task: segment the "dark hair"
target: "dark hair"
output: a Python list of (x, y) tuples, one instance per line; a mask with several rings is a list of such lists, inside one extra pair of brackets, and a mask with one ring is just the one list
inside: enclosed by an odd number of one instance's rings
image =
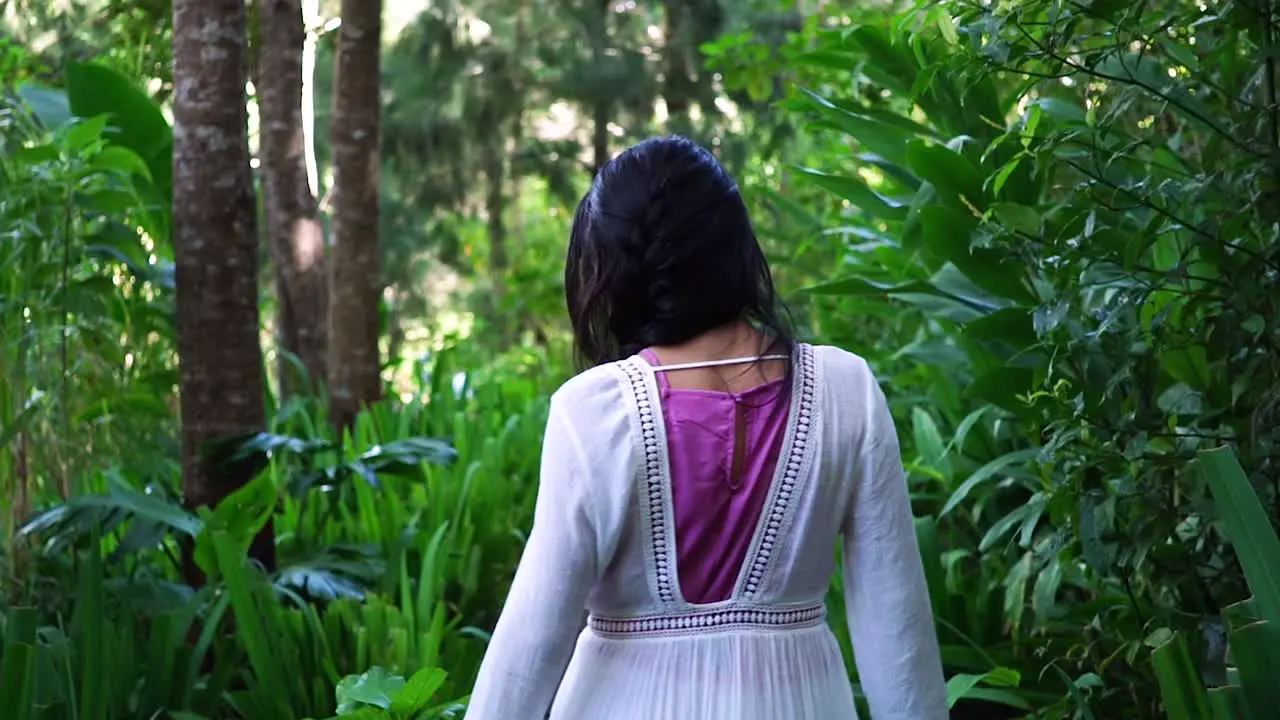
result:
[(630, 356), (647, 347), (678, 344), (741, 318), (755, 325), (780, 349), (789, 352), (794, 342), (776, 294), (769, 268), (749, 220), (748, 212), (736, 185), (711, 153), (684, 137), (649, 138), (629, 148), (601, 168), (575, 213), (565, 270), (565, 293), (580, 361), (587, 365), (602, 364)]

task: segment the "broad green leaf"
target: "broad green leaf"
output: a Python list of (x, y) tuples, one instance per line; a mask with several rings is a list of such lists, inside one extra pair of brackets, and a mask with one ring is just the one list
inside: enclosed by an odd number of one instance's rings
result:
[(907, 144), (906, 155), (907, 163), (912, 172), (932, 184), (942, 198), (958, 206), (984, 211), (988, 205), (983, 188), (983, 176), (967, 158), (943, 145), (927, 143), (921, 140), (912, 140)]
[(873, 191), (865, 182), (858, 178), (828, 173), (804, 167), (794, 167), (801, 177), (833, 193), (873, 216), (889, 220), (901, 220), (906, 218), (909, 209), (903, 203)]
[(1161, 690), (1168, 720), (1203, 720), (1210, 715), (1205, 691), (1185, 640), (1181, 635), (1175, 634), (1172, 639), (1152, 652), (1152, 661)]
[(1242, 688), (1235, 685), (1209, 688), (1207, 694), (1213, 720), (1238, 720), (1249, 717), (1249, 713)]
[(942, 437), (936, 423), (931, 415), (921, 407), (913, 407), (912, 412), (912, 426), (916, 449), (924, 463), (939, 471), (944, 478), (950, 477), (950, 465)]
[(18, 88), (17, 94), (32, 112), (41, 125), (50, 130), (56, 130), (71, 122), (74, 117), (69, 104), (66, 93), (59, 89), (44, 86), (37, 83), (27, 83)]
[(1063, 579), (1063, 567), (1061, 562), (1056, 559), (1049, 562), (1038, 574), (1032, 590), (1032, 608), (1036, 618), (1036, 625), (1043, 628), (1051, 618), (1052, 613), (1056, 606), (1057, 593)]
[(1199, 452), (1197, 460), (1201, 471), (1210, 489), (1226, 535), (1243, 569), (1260, 616), (1264, 620), (1280, 627), (1280, 541), (1266, 511), (1230, 447), (1220, 447)]
[(1028, 407), (1021, 397), (1034, 391), (1035, 374), (1032, 368), (1008, 365), (995, 368), (976, 377), (965, 390), (968, 395), (981, 399), (1014, 414), (1024, 414), (1028, 412)]
[(1244, 697), (1254, 717), (1263, 717), (1280, 707), (1280, 634), (1280, 626), (1267, 621), (1261, 621), (1244, 626), (1230, 634), (1231, 651), (1233, 663), (1238, 670)]
[(66, 148), (72, 152), (79, 151), (96, 141), (100, 139), (107, 125), (108, 115), (98, 115), (90, 118), (79, 119), (67, 129), (65, 137)]
[(944, 517), (966, 500), (969, 494), (976, 488), (988, 481), (1000, 476), (1006, 468), (1015, 467), (1033, 461), (1039, 452), (1039, 448), (1026, 448), (1005, 454), (988, 462), (977, 470), (956, 489), (949, 498), (938, 514), (939, 518)]
[(951, 206), (931, 205), (921, 208), (919, 214), (926, 246), (937, 257), (951, 263), (978, 287), (997, 296), (1031, 304), (1035, 300), (1024, 285), (1020, 276), (1024, 268), (1016, 257), (1002, 251), (989, 248), (973, 247), (971, 243), (972, 234), (977, 225), (977, 219), (967, 212)]
[(81, 119), (109, 114), (119, 144), (131, 149), (144, 158), (153, 158), (171, 138), (171, 132), (167, 121), (154, 101), (129, 78), (108, 67), (91, 63), (70, 63), (66, 69), (67, 94), (71, 110)]
[(443, 684), (448, 674), (444, 670), (437, 668), (424, 668), (415, 673), (393, 699), (392, 708), (394, 712), (411, 714), (419, 712), (429, 704), (432, 698)]
[(146, 163), (132, 150), (123, 146), (113, 145), (104, 148), (93, 156), (91, 163), (93, 167), (103, 170), (112, 170), (128, 175), (139, 175), (148, 181), (152, 180), (151, 172)]
[(988, 551), (1007, 534), (1030, 516), (1037, 510), (1036, 504), (1028, 503), (1017, 507), (994, 523), (983, 536), (979, 543), (978, 550), (984, 553)]
[(886, 124), (865, 115), (838, 107), (825, 98), (805, 88), (799, 90), (808, 101), (811, 109), (849, 135), (861, 146), (895, 164), (900, 166), (905, 164), (907, 159), (907, 143), (913, 136), (899, 127)]
[(1009, 347), (1019, 351), (1023, 351), (1035, 345), (1037, 341), (1032, 315), (1028, 309), (1023, 307), (1009, 307), (1000, 309), (966, 323), (963, 328), (964, 337), (1002, 347)]
[(13, 158), (27, 165), (34, 166), (57, 161), (61, 157), (58, 148), (52, 144), (47, 143), (36, 145), (20, 147), (13, 151)]
[(1009, 230), (1030, 238), (1039, 238), (1041, 231), (1041, 216), (1033, 209), (1024, 205), (1006, 202), (998, 202), (991, 205), (991, 210), (996, 220)]
[(946, 685), (948, 708), (953, 708), (956, 703), (963, 698), (982, 680), (982, 676), (969, 674), (956, 674), (947, 680)]
[(1005, 185), (1008, 181), (1011, 175), (1017, 170), (1025, 155), (1020, 153), (1003, 165), (993, 178), (991, 193), (993, 197), (999, 197)]
[(161, 203), (166, 208), (171, 201), (172, 183), (172, 130), (157, 104), (130, 79), (110, 68), (92, 63), (70, 63), (66, 69), (67, 95), (72, 112), (79, 117), (92, 117), (105, 114), (110, 116), (109, 129), (105, 134), (106, 138), (133, 151), (147, 164)]
[(34, 707), (36, 676), (36, 648), (32, 643), (12, 641), (0, 646), (3, 653), (0, 662), (0, 701), (7, 710), (5, 716), (16, 720), (32, 720)]

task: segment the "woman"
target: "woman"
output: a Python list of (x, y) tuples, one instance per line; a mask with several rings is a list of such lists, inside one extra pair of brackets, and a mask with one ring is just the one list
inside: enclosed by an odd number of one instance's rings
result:
[(477, 680), (467, 718), (478, 720), (630, 720), (824, 720), (856, 717), (851, 688), (836, 640), (826, 624), (823, 599), (834, 569), (834, 544), (843, 537), (845, 600), (859, 674), (874, 720), (943, 720), (948, 714), (940, 659), (895, 431), (884, 397), (865, 362), (850, 352), (793, 342), (777, 310), (771, 276), (737, 187), (708, 151), (679, 137), (650, 139), (625, 151), (601, 170), (575, 214), (565, 274), (567, 302), (578, 347), (589, 368), (552, 396), (533, 528)]

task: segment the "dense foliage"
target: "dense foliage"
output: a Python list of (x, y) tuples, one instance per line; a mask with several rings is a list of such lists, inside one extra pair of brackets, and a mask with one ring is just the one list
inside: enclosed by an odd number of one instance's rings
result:
[[(181, 503), (174, 281), (170, 2), (0, 3), (0, 508), (0, 704), (24, 718), (459, 717), (531, 520), (546, 398), (572, 372), (559, 280), (571, 207), (603, 157), (647, 134), (682, 131), (713, 147), (740, 182), (803, 339), (845, 346), (870, 360), (895, 407), (955, 717), (1134, 718), (1262, 717), (1280, 704), (1280, 548), (1271, 532), (1280, 514), (1280, 106), (1276, 101), (1277, 13), (1269, 0), (839, 2), (676, 0), (606, 4), (561, 0), (385, 3), (379, 207), (385, 397), (345, 429), (332, 426), (324, 393), (268, 389), (266, 432), (226, 439), (216, 457), (258, 464), (254, 479), (209, 509)], [(334, 151), (329, 135), (338, 2), (315, 2), (306, 30), (314, 46), (316, 197), (327, 227)], [(276, 343), (278, 292), (263, 274), (261, 335), (269, 367), (293, 361)], [(278, 563), (271, 569), (245, 561), (248, 544), (271, 517)], [(857, 687), (836, 578), (831, 613)], [(260, 94), (249, 94), (250, 137), (257, 146)], [(252, 82), (264, 39), (248, 45)], [(185, 558), (197, 564), (204, 584), (189, 584)], [(258, 189), (266, 159), (254, 156)]]

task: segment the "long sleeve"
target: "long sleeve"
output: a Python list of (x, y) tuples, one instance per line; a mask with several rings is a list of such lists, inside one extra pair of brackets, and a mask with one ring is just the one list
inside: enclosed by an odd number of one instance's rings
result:
[(553, 397), (543, 446), (539, 486), (533, 526), (521, 558), (513, 583), (480, 669), (466, 716), (468, 720), (543, 720), (550, 709), (583, 623), (585, 601), (599, 574), (597, 531), (581, 447), (567, 422), (557, 398)]
[(872, 720), (945, 720), (949, 717), (944, 676), (928, 590), (918, 547), (896, 431), (883, 394), (873, 379), (866, 395), (872, 409), (860, 461), (857, 465), (852, 500), (844, 531), (843, 568), (848, 618), (858, 674), (870, 707)]

